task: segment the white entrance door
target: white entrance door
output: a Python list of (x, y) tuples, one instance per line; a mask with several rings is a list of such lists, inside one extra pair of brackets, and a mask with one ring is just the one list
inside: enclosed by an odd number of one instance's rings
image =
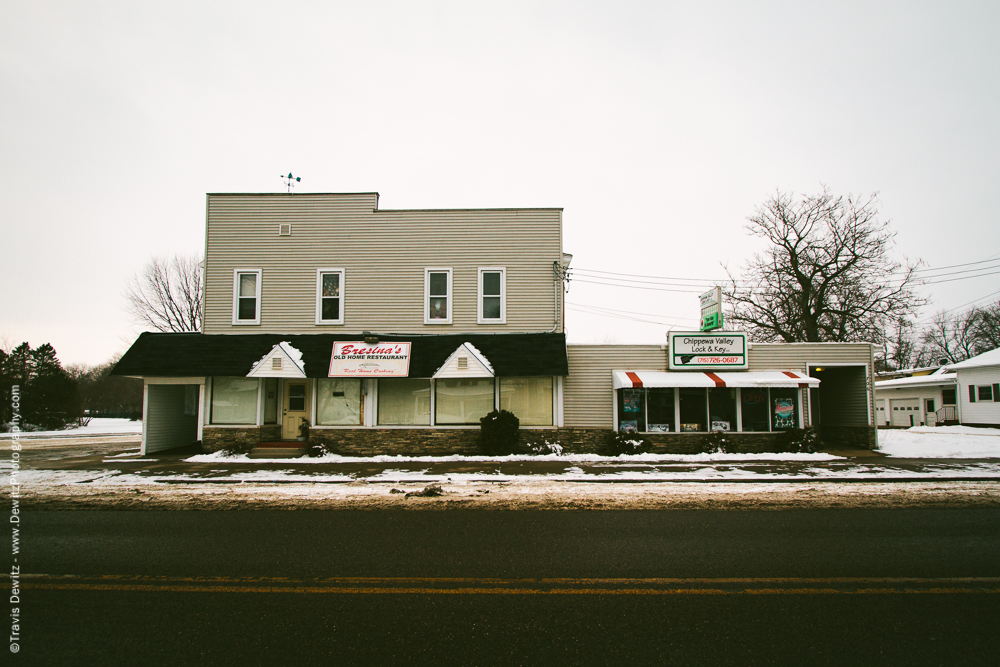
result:
[(910, 399), (896, 399), (890, 401), (891, 413), (891, 425), (900, 427), (919, 426), (921, 422), (920, 399), (914, 398)]
[(308, 380), (302, 379), (284, 380), (283, 403), (282, 434), (282, 440), (295, 440), (300, 434), (300, 426), (303, 422), (303, 419), (308, 420), (311, 406)]

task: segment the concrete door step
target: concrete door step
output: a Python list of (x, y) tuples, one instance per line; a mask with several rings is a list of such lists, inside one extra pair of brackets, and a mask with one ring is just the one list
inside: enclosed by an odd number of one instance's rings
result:
[(257, 447), (248, 452), (248, 458), (296, 458), (304, 455), (306, 451), (304, 447), (297, 448), (285, 447)]

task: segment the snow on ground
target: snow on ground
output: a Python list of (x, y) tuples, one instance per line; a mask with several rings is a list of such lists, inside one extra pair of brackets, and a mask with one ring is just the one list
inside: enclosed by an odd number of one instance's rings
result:
[(918, 458), (1000, 458), (1000, 429), (978, 428), (963, 426), (944, 426), (940, 427), (915, 427), (907, 429), (879, 429), (878, 434), (879, 451), (893, 457)]
[(825, 461), (842, 460), (843, 457), (822, 453), (711, 454), (706, 453), (690, 455), (652, 454), (609, 456), (592, 454), (481, 456), (452, 455), (448, 456), (390, 456), (386, 455), (365, 457), (343, 456), (332, 454), (316, 457), (303, 456), (295, 459), (276, 459), (250, 458), (246, 455), (227, 456), (219, 451), (209, 454), (196, 455), (185, 459), (186, 462), (198, 463), (215, 462), (284, 463), (292, 461), (297, 464), (304, 463), (429, 463), (460, 462), (479, 463), (540, 462), (544, 461), (559, 462), (586, 463), (613, 462), (618, 463), (690, 463), (766, 461)]
[[(88, 425), (53, 431), (40, 431), (22, 432), (17, 435), (22, 439), (41, 437), (68, 437), (86, 435), (119, 435), (142, 434), (142, 422), (121, 418), (92, 418)], [(13, 439), (14, 433), (0, 433), (0, 439)]]

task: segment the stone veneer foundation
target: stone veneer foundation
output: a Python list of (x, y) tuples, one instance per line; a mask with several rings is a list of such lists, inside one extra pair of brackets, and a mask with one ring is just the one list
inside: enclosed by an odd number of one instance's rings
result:
[[(310, 430), (309, 443), (322, 445), (334, 453), (347, 456), (399, 455), (414, 456), (475, 455), (479, 453), (475, 443), (480, 429), (377, 429), (367, 428), (345, 429), (314, 428)], [(559, 428), (540, 430), (521, 430), (522, 442), (547, 442), (561, 445), (566, 453), (599, 453), (610, 430), (590, 428)], [(280, 427), (274, 426), (235, 428), (214, 428), (205, 426), (203, 434), (203, 450), (210, 451), (231, 448), (246, 452), (262, 442), (271, 442), (280, 439)], [(651, 444), (650, 453), (689, 454), (700, 453), (704, 433), (648, 433), (641, 436)], [(876, 431), (871, 427), (839, 427), (820, 430), (827, 447), (838, 446), (874, 448)], [(731, 451), (747, 453), (780, 452), (779, 433), (732, 433), (729, 437)]]

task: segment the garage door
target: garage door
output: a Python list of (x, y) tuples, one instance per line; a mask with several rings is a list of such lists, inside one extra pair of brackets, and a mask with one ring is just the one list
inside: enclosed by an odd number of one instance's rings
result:
[(890, 401), (891, 417), (891, 422), (893, 426), (908, 427), (912, 425), (920, 425), (922, 420), (920, 409), (920, 399), (915, 398), (911, 399), (898, 399)]

